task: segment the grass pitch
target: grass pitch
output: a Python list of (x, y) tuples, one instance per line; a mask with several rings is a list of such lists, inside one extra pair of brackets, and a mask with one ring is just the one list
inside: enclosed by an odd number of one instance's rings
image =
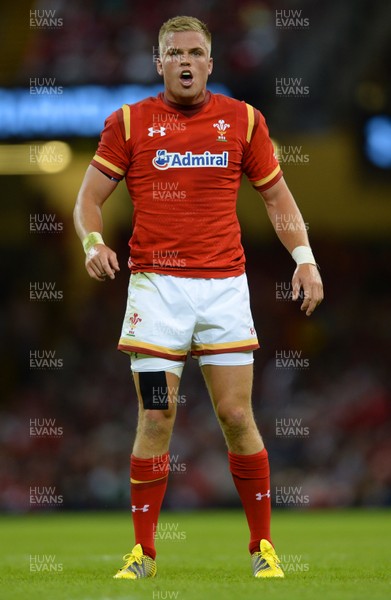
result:
[(225, 511), (185, 513), (164, 513), (157, 534), (158, 574), (155, 579), (132, 581), (111, 579), (122, 563), (122, 555), (132, 550), (131, 514), (115, 513), (44, 514), (0, 517), (1, 534), (0, 597), (4, 600), (168, 600), (249, 600), (256, 598), (287, 600), (365, 600), (383, 600), (391, 597), (390, 555), (391, 519), (387, 511), (365, 510), (315, 512), (274, 511), (272, 527), (274, 542), (286, 573), (286, 579), (258, 580), (252, 577), (247, 549), (248, 535), (244, 516), (240, 511)]

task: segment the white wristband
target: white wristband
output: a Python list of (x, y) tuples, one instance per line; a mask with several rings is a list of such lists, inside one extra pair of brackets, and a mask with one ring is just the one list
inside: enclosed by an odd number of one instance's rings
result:
[(99, 232), (91, 232), (83, 239), (82, 243), (85, 253), (87, 254), (92, 247), (97, 244), (104, 244), (104, 242), (102, 236)]
[(308, 246), (297, 246), (292, 252), (292, 257), (298, 265), (303, 264), (312, 264), (316, 266), (316, 262), (314, 256), (310, 247)]

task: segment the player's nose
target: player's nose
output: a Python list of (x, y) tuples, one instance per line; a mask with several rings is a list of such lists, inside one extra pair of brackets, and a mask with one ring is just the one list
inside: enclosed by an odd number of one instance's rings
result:
[(188, 66), (190, 63), (190, 56), (188, 53), (184, 53), (181, 55), (181, 59), (180, 62), (181, 66)]

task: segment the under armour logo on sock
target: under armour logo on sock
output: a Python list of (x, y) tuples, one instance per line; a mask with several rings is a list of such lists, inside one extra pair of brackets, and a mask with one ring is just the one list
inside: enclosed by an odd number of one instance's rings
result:
[(150, 504), (146, 504), (142, 507), (137, 507), (134, 505), (132, 505), (132, 512), (140, 511), (144, 512), (148, 512)]
[(256, 494), (256, 500), (262, 500), (263, 497), (267, 497), (269, 498), (271, 497), (270, 490), (270, 488), (265, 494), (259, 493)]

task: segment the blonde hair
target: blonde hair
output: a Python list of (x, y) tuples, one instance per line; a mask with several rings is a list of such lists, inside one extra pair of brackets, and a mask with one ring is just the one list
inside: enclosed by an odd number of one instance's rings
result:
[(206, 24), (194, 17), (186, 16), (176, 16), (166, 21), (160, 28), (158, 38), (160, 55), (163, 55), (163, 49), (164, 41), (168, 33), (174, 32), (193, 31), (201, 33), (204, 35), (209, 52), (211, 51), (211, 34)]

